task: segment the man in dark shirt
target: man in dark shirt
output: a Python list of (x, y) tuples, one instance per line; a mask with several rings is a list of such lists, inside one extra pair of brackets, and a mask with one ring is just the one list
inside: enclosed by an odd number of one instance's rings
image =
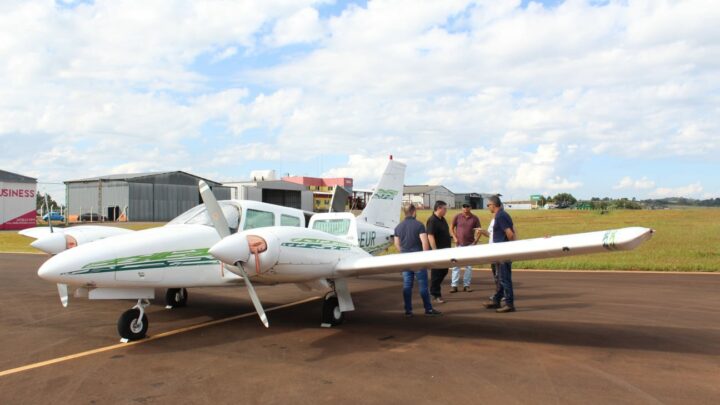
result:
[[(483, 305), (489, 309), (495, 309), (498, 313), (515, 312), (511, 271), (512, 262), (494, 263), (497, 277), (496, 291), (489, 301)], [(513, 222), (510, 216), (503, 208), (500, 200), (498, 196), (493, 196), (488, 199), (487, 207), (494, 216), (492, 235), (492, 243), (502, 243), (515, 240), (516, 238)], [(500, 305), (503, 298), (505, 303), (501, 307)]]
[[(427, 232), (429, 244), (432, 250), (442, 249), (451, 247), (451, 238), (448, 224), (445, 218), (447, 210), (447, 204), (443, 201), (437, 200), (434, 206), (434, 211), (427, 222)], [(443, 281), (448, 272), (448, 268), (431, 269), (431, 278), (430, 293), (436, 303), (445, 303), (442, 297), (441, 286)]]
[[(414, 204), (404, 209), (406, 217), (395, 229), (394, 236), (394, 243), (397, 250), (401, 253), (408, 253), (424, 251), (429, 249), (428, 240), (425, 228), (422, 223), (415, 219), (416, 211)], [(405, 312), (405, 316), (410, 317), (413, 315), (412, 308), (412, 290), (415, 278), (417, 278), (419, 290), (423, 302), (426, 315), (430, 316), (441, 315), (440, 311), (433, 309), (428, 292), (428, 284), (427, 269), (416, 271), (406, 270), (402, 272), (403, 278), (403, 293)]]
[[(471, 206), (465, 202), (462, 206), (462, 212), (456, 215), (452, 221), (451, 232), (457, 247), (476, 245), (480, 235), (474, 231), (481, 227), (480, 219), (471, 212)], [(451, 293), (457, 292), (460, 279), (460, 267), (453, 267), (451, 274)], [(468, 292), (472, 291), (470, 286), (472, 275), (472, 266), (464, 266), (463, 291)]]

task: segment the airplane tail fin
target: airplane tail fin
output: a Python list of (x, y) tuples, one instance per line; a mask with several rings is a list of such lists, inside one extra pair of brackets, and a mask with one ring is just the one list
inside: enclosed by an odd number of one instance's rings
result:
[(396, 161), (391, 158), (386, 167), (384, 172), (377, 185), (365, 208), (358, 217), (358, 219), (374, 225), (390, 228), (394, 228), (400, 222), (400, 213), (402, 201), (406, 165)]

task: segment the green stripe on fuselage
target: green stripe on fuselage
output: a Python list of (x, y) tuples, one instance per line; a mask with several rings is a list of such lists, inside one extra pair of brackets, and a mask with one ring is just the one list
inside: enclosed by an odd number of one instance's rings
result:
[(173, 267), (180, 267), (211, 264), (217, 264), (220, 262), (208, 254), (209, 248), (199, 248), (186, 250), (161, 252), (145, 255), (132, 256), (101, 261), (90, 263), (84, 266), (79, 270), (63, 273), (65, 275), (95, 274), (109, 272), (124, 271)]

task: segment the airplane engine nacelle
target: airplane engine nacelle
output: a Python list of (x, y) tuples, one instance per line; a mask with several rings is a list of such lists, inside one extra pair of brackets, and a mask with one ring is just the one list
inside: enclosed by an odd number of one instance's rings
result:
[(261, 230), (263, 237), (273, 241), (273, 253), (278, 248), (278, 256), (273, 256), (274, 264), (262, 275), (270, 277), (277, 282), (299, 282), (324, 278), (332, 278), (333, 270), (338, 262), (344, 258), (355, 255), (368, 256), (368, 253), (356, 245), (348, 243), (345, 239), (320, 231), (303, 228), (289, 227), (274, 227)]
[(278, 261), (279, 255), (279, 248), (280, 244), (276, 236), (269, 233), (264, 233), (261, 235), (246, 234), (247, 243), (250, 251), (250, 255), (245, 269), (249, 276), (259, 275), (266, 272), (275, 266)]

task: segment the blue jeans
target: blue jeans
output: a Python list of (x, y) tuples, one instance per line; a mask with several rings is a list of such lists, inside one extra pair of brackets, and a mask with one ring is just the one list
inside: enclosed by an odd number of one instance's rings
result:
[[(469, 287), (471, 283), (472, 273), (472, 266), (464, 266), (463, 285), (465, 287)], [(451, 287), (457, 287), (459, 282), (461, 267), (453, 267), (452, 270)]]
[[(451, 287), (458, 287), (459, 280), (460, 276), (460, 272), (461, 268), (459, 267), (453, 267), (451, 270)], [(464, 266), (463, 285), (465, 287), (470, 287), (472, 275), (472, 266)], [(462, 247), (464, 245), (457, 245), (458, 247)]]
[(495, 303), (499, 303), (504, 298), (507, 306), (514, 306), (513, 288), (512, 284), (511, 269), (512, 262), (503, 262), (501, 263), (494, 263), (494, 275), (496, 278), (496, 292), (491, 298)]
[(403, 294), (405, 310), (406, 313), (412, 313), (412, 291), (415, 277), (417, 279), (419, 288), (425, 310), (427, 313), (433, 309), (430, 300), (428, 288), (428, 277), (427, 270), (422, 270), (418, 271), (402, 271), (403, 279)]

